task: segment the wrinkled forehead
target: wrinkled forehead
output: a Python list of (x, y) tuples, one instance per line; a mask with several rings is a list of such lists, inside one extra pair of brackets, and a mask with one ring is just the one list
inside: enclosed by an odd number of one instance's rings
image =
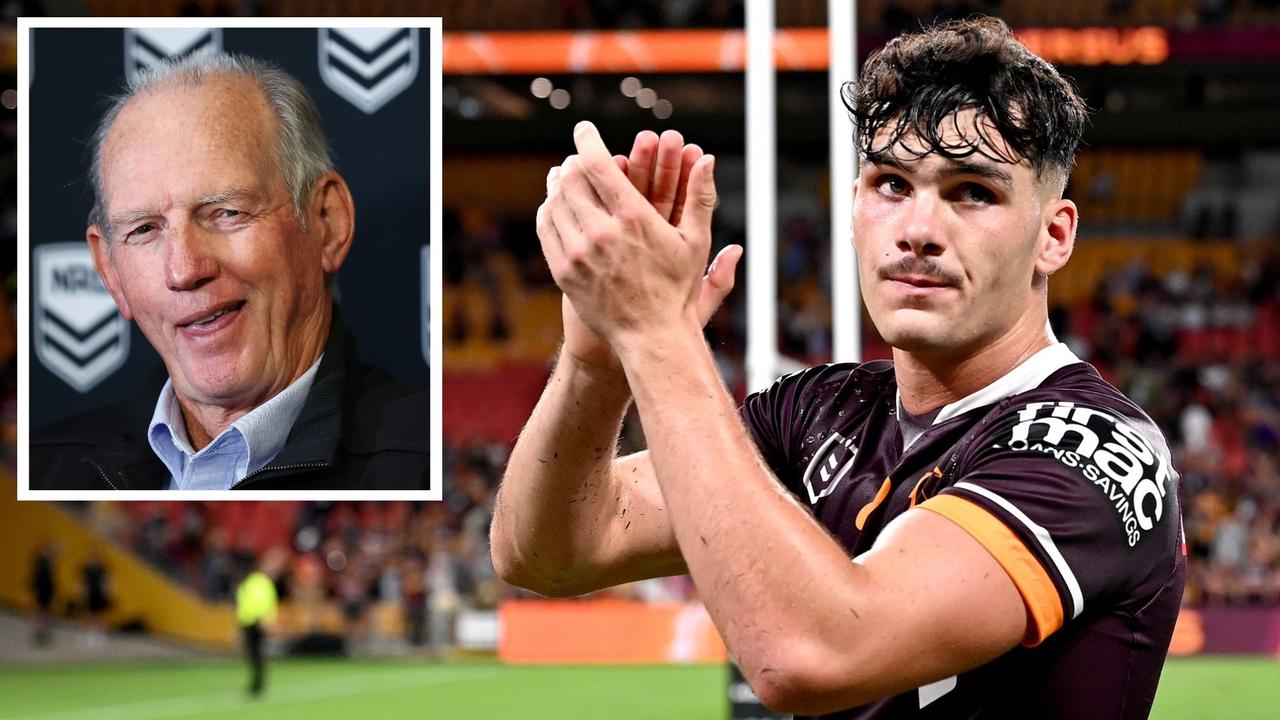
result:
[[(272, 162), (276, 130), (270, 108), (255, 83), (246, 78), (224, 74), (203, 79), (200, 83), (171, 82), (143, 91), (126, 103), (112, 122), (103, 143), (101, 166), (104, 199), (114, 212), (119, 201), (135, 205), (152, 201), (153, 196), (175, 192), (201, 179), (213, 181), (212, 173), (230, 182), (232, 174), (241, 176), (234, 185), (243, 187), (249, 178), (271, 178), (276, 164)], [(175, 183), (175, 172), (181, 181)]]
[(132, 145), (165, 139), (183, 139), (192, 144), (217, 144), (225, 147), (244, 146), (249, 149), (265, 147), (274, 137), (274, 125), (268, 104), (257, 84), (250, 78), (228, 73), (220, 73), (202, 78), (197, 82), (174, 78), (139, 93), (122, 107), (109, 128), (104, 143), (104, 159)]
[(934, 157), (958, 161), (979, 160), (1010, 166), (1025, 166), (1030, 169), (1030, 163), (1012, 148), (989, 117), (972, 109), (965, 109), (946, 115), (935, 127), (920, 127), (917, 118), (900, 115), (883, 124), (872, 137), (863, 141), (864, 159), (877, 162), (888, 158), (902, 165)]

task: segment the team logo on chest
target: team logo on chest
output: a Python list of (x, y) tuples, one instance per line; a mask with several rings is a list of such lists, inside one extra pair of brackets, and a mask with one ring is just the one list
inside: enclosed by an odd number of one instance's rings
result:
[(831, 494), (852, 469), (859, 449), (851, 439), (847, 439), (837, 432), (833, 431), (814, 455), (803, 476), (803, 483), (808, 493), (811, 504), (816, 504), (818, 500)]
[(87, 244), (83, 242), (45, 244), (35, 247), (33, 256), (36, 293), (32, 337), (36, 355), (44, 366), (80, 393), (87, 392), (124, 364), (129, 352), (130, 325), (120, 314), (95, 271)]
[(319, 67), (322, 79), (329, 88), (367, 114), (372, 114), (411, 85), (416, 77), (419, 64), (419, 47), (417, 28), (335, 28), (319, 30)]
[(161, 62), (203, 53), (216, 53), (222, 48), (222, 29), (196, 28), (141, 28), (125, 30), (125, 71), (129, 78)]

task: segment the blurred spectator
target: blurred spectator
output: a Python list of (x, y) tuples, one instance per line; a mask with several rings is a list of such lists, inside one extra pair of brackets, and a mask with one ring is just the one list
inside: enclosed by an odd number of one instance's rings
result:
[(33, 643), (38, 646), (46, 646), (52, 638), (51, 626), (53, 611), (52, 605), (56, 595), (55, 570), (56, 548), (52, 542), (45, 542), (39, 548), (34, 559), (31, 577), (31, 590), (36, 606), (36, 613), (33, 626)]
[(94, 548), (89, 551), (81, 570), (83, 598), (87, 621), (90, 629), (87, 639), (91, 644), (100, 645), (104, 643), (106, 630), (105, 616), (112, 606), (112, 595), (106, 562), (100, 550)]

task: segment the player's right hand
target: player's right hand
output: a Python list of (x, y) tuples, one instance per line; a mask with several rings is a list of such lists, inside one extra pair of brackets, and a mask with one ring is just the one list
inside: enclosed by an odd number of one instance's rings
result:
[[(685, 144), (679, 131), (668, 130), (660, 137), (652, 131), (643, 131), (637, 135), (629, 156), (615, 155), (615, 160), (636, 189), (640, 191), (659, 213), (673, 225), (679, 225), (684, 205), (690, 170), (704, 152), (697, 144)], [(583, 322), (567, 296), (562, 296), (562, 315), (564, 334), (563, 350), (579, 362), (612, 370), (622, 369), (619, 360), (608, 344)], [(697, 304), (698, 315), (702, 324), (706, 324), (734, 286), (736, 267), (742, 255), (742, 246), (730, 245), (722, 249), (712, 262), (703, 278)], [(547, 178), (548, 196), (554, 193), (560, 169), (553, 168)]]

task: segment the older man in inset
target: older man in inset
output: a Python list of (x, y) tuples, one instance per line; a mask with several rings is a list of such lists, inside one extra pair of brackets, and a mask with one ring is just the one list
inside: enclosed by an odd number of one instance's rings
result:
[(355, 206), (346, 183), (333, 167), (316, 106), (296, 79), (267, 63), (241, 56), (211, 55), (164, 64), (136, 77), (105, 113), (94, 139), (92, 177), (96, 200), (86, 233), (97, 271), (125, 318), (135, 321), (162, 358), (169, 376), (158, 396), (139, 396), (124, 407), (94, 411), (65, 420), (35, 435), (32, 445), (31, 489), (287, 489), (316, 490), (427, 489), (429, 403), (425, 392), (362, 364), (333, 304), (333, 281), (352, 245)]

